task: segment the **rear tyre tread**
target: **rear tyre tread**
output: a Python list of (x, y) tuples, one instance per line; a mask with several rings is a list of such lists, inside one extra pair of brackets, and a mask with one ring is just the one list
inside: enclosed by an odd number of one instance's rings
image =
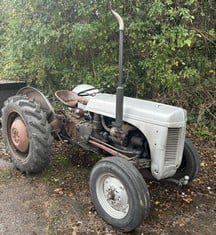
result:
[[(50, 159), (51, 151), (51, 147), (53, 139), (51, 132), (51, 128), (47, 120), (46, 114), (40, 107), (40, 105), (29, 99), (25, 96), (18, 95), (8, 99), (5, 103), (2, 112), (2, 129), (4, 140), (12, 161), (19, 170), (26, 173), (34, 173), (42, 171), (49, 163)], [(25, 158), (21, 156), (23, 155), (15, 150), (13, 145), (10, 140), (10, 126), (16, 116), (20, 116), (24, 122), (26, 126), (28, 131), (29, 141), (29, 150)]]

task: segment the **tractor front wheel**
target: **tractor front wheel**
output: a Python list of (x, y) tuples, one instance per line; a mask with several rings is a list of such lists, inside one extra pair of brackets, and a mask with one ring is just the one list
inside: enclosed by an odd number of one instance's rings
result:
[(196, 149), (192, 143), (189, 139), (186, 139), (185, 141), (182, 160), (180, 167), (177, 170), (175, 174), (172, 178), (178, 180), (184, 177), (185, 176), (189, 176), (189, 180), (190, 182), (195, 178), (196, 178), (199, 172), (200, 168), (200, 162), (199, 155)]
[(148, 189), (146, 184), (143, 178), (137, 169), (130, 163), (126, 160), (122, 158), (118, 157), (108, 157), (98, 162), (95, 166), (94, 166), (90, 176), (90, 191), (93, 203), (98, 213), (105, 221), (113, 226), (118, 228), (126, 232), (132, 231), (142, 223), (144, 219), (148, 216), (150, 208), (150, 198)]
[(51, 144), (53, 139), (51, 134), (50, 127), (47, 120), (47, 116), (45, 112), (41, 109), (39, 105), (33, 101), (29, 100), (26, 96), (17, 95), (8, 99), (5, 104), (2, 110), (2, 132), (6, 147), (8, 151), (12, 161), (18, 169), (23, 172), (30, 173), (34, 173), (42, 171), (48, 164), (50, 159), (51, 149)]

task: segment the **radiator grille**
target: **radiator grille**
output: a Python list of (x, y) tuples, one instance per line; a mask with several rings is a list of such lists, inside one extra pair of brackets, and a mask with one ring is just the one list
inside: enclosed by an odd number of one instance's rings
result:
[(176, 164), (176, 160), (178, 151), (178, 147), (180, 134), (180, 128), (169, 128), (168, 131), (167, 141), (166, 148), (165, 158), (164, 165), (165, 166), (175, 165)]

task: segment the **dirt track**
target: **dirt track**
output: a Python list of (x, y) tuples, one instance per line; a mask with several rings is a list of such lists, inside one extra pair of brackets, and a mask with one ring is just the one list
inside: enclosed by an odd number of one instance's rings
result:
[[(23, 235), (63, 234), (100, 234), (123, 234), (105, 223), (96, 213), (90, 199), (88, 187), (88, 176), (91, 168), (95, 161), (90, 154), (83, 153), (80, 149), (69, 146), (63, 146), (58, 143), (54, 143), (54, 148), (53, 157), (50, 166), (41, 174), (26, 176), (17, 171), (9, 161), (0, 137), (0, 235), (19, 235)], [(143, 224), (143, 225), (131, 234), (179, 234), (206, 235), (215, 234), (216, 227), (216, 153), (214, 143), (207, 145), (203, 143), (198, 145), (201, 150), (201, 168), (200, 177), (194, 181), (192, 185), (188, 187), (181, 188), (170, 183), (161, 183), (148, 181), (152, 204), (150, 216)]]

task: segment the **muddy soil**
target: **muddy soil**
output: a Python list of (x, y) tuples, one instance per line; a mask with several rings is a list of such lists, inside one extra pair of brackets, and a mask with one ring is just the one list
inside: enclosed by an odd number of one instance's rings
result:
[[(113, 228), (102, 220), (97, 214), (92, 204), (89, 193), (88, 182), (88, 177), (91, 169), (97, 159), (92, 154), (87, 153), (75, 146), (63, 145), (58, 142), (53, 143), (53, 150), (52, 159), (49, 167), (40, 174), (32, 175), (25, 175), (16, 170), (10, 162), (0, 135), (0, 235), (34, 235), (63, 234), (67, 235), (84, 234), (121, 234), (123, 233)], [(211, 235), (215, 234), (216, 228), (216, 157), (215, 142), (205, 142), (198, 140), (194, 140), (197, 146), (201, 157), (201, 170), (199, 178), (195, 179), (190, 186), (180, 187), (168, 182), (158, 183), (160, 182), (147, 181), (151, 197), (151, 210), (149, 218), (137, 229), (133, 232), (128, 234), (141, 235), (150, 234), (163, 235), (170, 234)]]

